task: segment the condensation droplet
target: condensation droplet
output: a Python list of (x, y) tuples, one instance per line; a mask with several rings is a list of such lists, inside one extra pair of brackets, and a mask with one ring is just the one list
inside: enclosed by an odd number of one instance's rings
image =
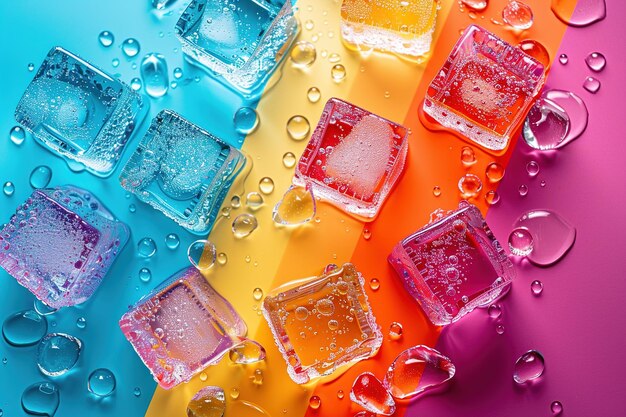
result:
[(15, 126), (11, 128), (9, 135), (10, 140), (16, 145), (21, 145), (24, 141), (26, 136), (25, 132), (23, 128), (19, 126)]
[(136, 39), (132, 38), (127, 38), (129, 39), (124, 40), (121, 46), (123, 52), (126, 57), (130, 58), (134, 57), (139, 53), (140, 49), (140, 45), (138, 41)]
[(467, 173), (460, 178), (458, 185), (459, 190), (464, 198), (469, 198), (477, 196), (482, 189), (482, 182), (479, 177), (471, 173)]
[(550, 406), (550, 410), (554, 416), (556, 416), (561, 415), (563, 411), (563, 407), (561, 402), (559, 401), (553, 401)]
[(320, 100), (321, 96), (321, 91), (316, 87), (310, 87), (307, 92), (307, 96), (308, 100), (312, 103), (316, 103)]
[(282, 160), (283, 164), (286, 168), (293, 168), (295, 165), (297, 161), (295, 154), (291, 152), (285, 152), (287, 153), (283, 154)]
[(106, 397), (112, 394), (116, 387), (116, 380), (115, 376), (111, 370), (103, 368), (100, 368), (95, 370), (89, 375), (88, 380), (88, 391), (93, 394), (99, 397)]
[(248, 213), (244, 213), (239, 215), (233, 220), (231, 229), (235, 237), (240, 238), (244, 238), (250, 235), (258, 226), (258, 222), (255, 216)]
[(496, 333), (500, 335), (504, 334), (505, 330), (504, 325), (500, 324), (499, 323), (496, 327)]
[(551, 58), (548, 51), (543, 44), (535, 40), (531, 39), (527, 39), (521, 41), (517, 46), (528, 55), (534, 58), (542, 64), (544, 65), (544, 69), (550, 67), (551, 63)]
[(515, 365), (513, 377), (515, 382), (519, 384), (523, 384), (529, 381), (537, 380), (543, 374), (545, 367), (544, 357), (537, 350), (530, 350), (522, 355), (516, 362)]
[(543, 289), (543, 284), (542, 282), (538, 280), (534, 280), (531, 284), (530, 288), (533, 295), (538, 296), (542, 293)]
[(288, 135), (294, 140), (299, 141), (305, 139), (308, 135), (310, 131), (310, 124), (307, 118), (303, 116), (299, 115), (293, 115), (287, 122), (286, 127)]
[(15, 191), (15, 187), (13, 183), (9, 181), (8, 181), (4, 183), (3, 188), (3, 192), (6, 196), (10, 196), (9, 197), (13, 195)]
[(259, 182), (259, 189), (263, 194), (267, 195), (271, 194), (274, 190), (274, 181), (269, 177), (263, 177)]
[(187, 251), (188, 259), (193, 266), (200, 271), (204, 271), (210, 269), (215, 263), (217, 255), (215, 245), (211, 242), (202, 238), (201, 240), (197, 240), (191, 243)]
[(505, 173), (505, 168), (500, 164), (496, 162), (491, 162), (493, 163), (488, 164), (485, 171), (485, 174), (487, 178), (491, 183), (495, 183), (500, 181), (503, 177)]
[(157, 247), (155, 242), (152, 238), (148, 237), (144, 237), (138, 242), (137, 247), (138, 254), (142, 257), (149, 258), (153, 256), (157, 251)]
[(488, 205), (492, 206), (497, 204), (500, 200), (500, 196), (498, 192), (494, 190), (489, 190), (485, 195), (485, 200)]
[(462, 4), (473, 10), (478, 11), (482, 11), (486, 9), (488, 4), (488, 0), (460, 0)]
[(31, 172), (29, 180), (31, 187), (36, 189), (45, 188), (49, 184), (52, 177), (52, 170), (47, 166), (43, 165), (37, 167)]
[(100, 33), (98, 39), (101, 45), (105, 47), (110, 47), (114, 42), (114, 35), (110, 32), (105, 30)]
[(559, 55), (559, 61), (562, 65), (566, 65), (568, 63), (569, 59), (567, 55), (563, 53)]
[(256, 301), (260, 301), (263, 297), (263, 290), (260, 288), (255, 288), (253, 291), (253, 297)]
[(528, 186), (524, 184), (523, 184), (518, 187), (518, 192), (520, 196), (525, 197), (528, 193)]
[(464, 146), (461, 151), (461, 160), (462, 164), (466, 167), (469, 167), (475, 164), (477, 161), (473, 148), (466, 146)]
[(138, 274), (139, 278), (142, 282), (149, 282), (151, 279), (152, 275), (150, 269), (144, 267), (140, 269)]
[(583, 86), (587, 91), (593, 94), (594, 94), (600, 89), (601, 85), (600, 81), (596, 78), (591, 76), (587, 77), (586, 76), (585, 82), (584, 80)]
[(372, 278), (369, 283), (369, 285), (372, 291), (378, 291), (380, 287), (380, 281), (376, 278)]
[(537, 176), (540, 170), (540, 168), (537, 162), (535, 161), (529, 161), (526, 165), (526, 170), (529, 176), (533, 177)]
[(592, 70), (596, 72), (602, 71), (606, 65), (606, 59), (604, 55), (599, 52), (591, 52), (585, 59), (587, 66)]
[(246, 135), (253, 133), (258, 128), (259, 124), (259, 118), (258, 114), (254, 108), (248, 107), (243, 107), (237, 110), (233, 118), (233, 122), (236, 130), (239, 133)]
[(309, 407), (314, 410), (315, 410), (319, 409), (322, 403), (322, 401), (319, 396), (313, 395), (315, 396), (310, 397), (309, 402)]
[(346, 76), (346, 70), (344, 66), (340, 64), (335, 64), (331, 69), (331, 73), (332, 79), (336, 82), (340, 82), (344, 80)]
[(171, 250), (174, 250), (178, 248), (180, 244), (180, 240), (178, 235), (174, 233), (170, 233), (166, 235), (165, 240), (166, 247)]
[(220, 252), (217, 256), (217, 262), (222, 266), (227, 264), (228, 260), (227, 254), (223, 252)]

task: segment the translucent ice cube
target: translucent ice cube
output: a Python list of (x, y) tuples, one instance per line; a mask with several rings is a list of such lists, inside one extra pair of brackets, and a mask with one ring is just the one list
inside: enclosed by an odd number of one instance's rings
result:
[(140, 95), (128, 86), (63, 48), (58, 47), (51, 49), (17, 106), (15, 113), (16, 120), (29, 130), (40, 143), (67, 160), (80, 163), (89, 171), (98, 176), (108, 176), (114, 170), (131, 135), (144, 116), (147, 108)]
[(38, 189), (20, 206), (0, 233), (0, 266), (48, 306), (58, 308), (82, 303), (94, 293), (129, 237), (128, 228), (116, 219), (91, 193), (73, 186), (64, 186), (51, 189)]
[(136, 194), (139, 199), (151, 205), (193, 233), (206, 235), (211, 229), (223, 200), (234, 180), (245, 164), (245, 158), (243, 154), (210, 133), (193, 124), (170, 110), (162, 110), (152, 121), (148, 131), (120, 174), (121, 185), (127, 190)]

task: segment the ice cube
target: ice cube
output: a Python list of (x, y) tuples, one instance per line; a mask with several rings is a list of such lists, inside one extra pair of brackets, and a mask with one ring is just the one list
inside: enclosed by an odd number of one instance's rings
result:
[(94, 293), (129, 237), (129, 229), (120, 222), (89, 192), (73, 186), (62, 186), (52, 189), (38, 189), (20, 206), (0, 233), (0, 266), (44, 303), (53, 308), (75, 305), (84, 302)]

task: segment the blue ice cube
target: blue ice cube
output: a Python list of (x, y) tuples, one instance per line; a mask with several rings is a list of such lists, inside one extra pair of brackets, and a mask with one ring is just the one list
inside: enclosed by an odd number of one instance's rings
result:
[(16, 211), (0, 233), (0, 266), (48, 306), (58, 308), (82, 303), (94, 293), (128, 239), (130, 230), (120, 222), (89, 192), (74, 186), (61, 186), (53, 189), (37, 189)]
[(145, 115), (147, 106), (137, 92), (74, 54), (60, 47), (51, 49), (17, 106), (15, 113), (16, 120), (32, 133), (37, 140), (52, 151), (65, 158), (83, 165), (90, 172), (104, 178), (113, 172), (132, 133)]
[(121, 185), (127, 190), (135, 194), (141, 200), (151, 205), (193, 233), (206, 235), (211, 229), (224, 199), (234, 180), (247, 161), (242, 153), (213, 135), (183, 118), (172, 110), (162, 110), (152, 121), (150, 127), (124, 168), (120, 176)]
[(205, 69), (223, 83), (239, 92), (246, 98), (254, 98), (260, 95), (266, 83), (285, 57), (298, 32), (298, 25), (291, 6), (291, 0), (192, 0), (178, 21), (176, 27), (176, 32), (188, 61)]

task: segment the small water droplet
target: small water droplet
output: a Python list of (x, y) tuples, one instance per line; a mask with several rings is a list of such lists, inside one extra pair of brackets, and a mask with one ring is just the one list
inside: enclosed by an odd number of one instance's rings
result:
[(183, 71), (180, 67), (176, 67), (173, 71), (173, 75), (175, 79), (180, 79), (184, 75)]
[(365, 227), (362, 232), (364, 240), (370, 240), (372, 235), (372, 234), (371, 230), (367, 227)]
[(504, 326), (502, 324), (498, 324), (496, 327), (496, 333), (500, 335), (504, 334), (505, 330)]
[(112, 394), (116, 387), (116, 380), (115, 376), (111, 370), (104, 368), (100, 368), (95, 370), (89, 375), (88, 380), (88, 391), (93, 394), (99, 397), (106, 397)]
[(488, 4), (488, 0), (461, 0), (461, 3), (468, 7), (469, 8), (476, 11), (481, 11), (485, 10)]
[(372, 291), (378, 291), (378, 290), (380, 287), (380, 281), (376, 278), (372, 278), (369, 284)]
[(114, 68), (117, 68), (119, 66), (120, 62), (121, 61), (117, 58), (113, 58), (115, 59), (112, 59), (111, 63)]
[(146, 93), (150, 96), (156, 98), (161, 97), (166, 94), (169, 87), (169, 79), (167, 67), (167, 63), (164, 56), (158, 53), (148, 53), (141, 61), (140, 71)]
[(469, 167), (475, 164), (477, 161), (474, 150), (470, 147), (466, 146), (464, 146), (461, 151), (461, 160), (462, 164), (466, 167)]
[(148, 237), (144, 237), (139, 241), (137, 245), (137, 249), (138, 253), (141, 257), (148, 258), (152, 257), (157, 251), (157, 247), (155, 242), (152, 238)]
[(174, 250), (178, 248), (180, 244), (180, 240), (178, 235), (174, 233), (169, 233), (165, 238), (165, 243), (167, 248), (171, 250)]
[(28, 71), (32, 72), (33, 71), (35, 67), (34, 63), (28, 63), (27, 67)]
[(214, 266), (217, 257), (215, 245), (211, 242), (207, 240), (201, 239), (202, 240), (197, 240), (191, 243), (187, 251), (188, 259), (195, 268), (201, 271), (207, 270)]
[(531, 284), (531, 291), (533, 295), (537, 296), (541, 294), (543, 290), (543, 284), (542, 282), (538, 280), (534, 280)]
[(498, 192), (494, 190), (489, 190), (485, 195), (485, 200), (488, 205), (492, 206), (497, 204), (500, 200), (500, 196)]
[(524, 184), (523, 184), (518, 187), (518, 192), (520, 196), (525, 197), (528, 193), (528, 186)]
[(310, 397), (309, 402), (309, 407), (314, 410), (315, 410), (319, 409), (322, 403), (322, 401), (319, 396), (313, 395), (315, 396)]
[(237, 399), (239, 396), (239, 390), (236, 388), (232, 388), (230, 392), (230, 397), (233, 399)]
[(308, 222), (315, 217), (316, 209), (316, 205), (315, 198), (312, 192), (311, 188), (304, 188), (295, 186), (291, 186), (286, 192), (280, 201), (275, 206), (273, 212), (273, 219), (275, 223), (285, 225), (299, 225)]
[(563, 22), (571, 26), (580, 27), (587, 26), (605, 18), (606, 14), (606, 9), (605, 0), (578, 0), (575, 8), (573, 11), (570, 3), (566, 1), (558, 0), (552, 0), (551, 7), (552, 12)]
[(265, 360), (266, 356), (266, 352), (263, 346), (257, 342), (249, 339), (245, 339), (229, 351), (229, 358), (233, 363), (240, 364), (251, 364)]
[(135, 387), (133, 391), (133, 395), (136, 397), (140, 397), (142, 392), (141, 391), (140, 387)]
[(467, 173), (461, 177), (458, 183), (458, 187), (461, 193), (464, 198), (469, 198), (477, 196), (482, 189), (482, 182), (479, 177), (471, 173)]
[(132, 79), (130, 83), (131, 88), (135, 91), (137, 91), (141, 90), (142, 86), (142, 82), (140, 78), (135, 77), (135, 78)]
[(5, 341), (11, 345), (20, 347), (33, 345), (39, 342), (47, 332), (48, 326), (47, 320), (33, 310), (26, 310), (10, 315), (3, 321), (2, 332)]
[(199, 390), (188, 403), (186, 411), (187, 417), (220, 417), (224, 415), (226, 408), (225, 394), (222, 388), (215, 386), (208, 386)]
[(15, 191), (15, 187), (13, 183), (9, 181), (8, 181), (4, 183), (3, 187), (3, 191), (5, 195), (10, 197), (11, 196), (13, 195)]
[(397, 322), (392, 322), (390, 325), (388, 333), (390, 340), (396, 341), (402, 338), (403, 332), (403, 327), (401, 323)]
[(230, 204), (232, 208), (236, 209), (241, 207), (241, 199), (239, 195), (233, 195), (231, 198)]
[(315, 25), (314, 26), (314, 21), (310, 19), (309, 19), (305, 21), (304, 26), (306, 30), (310, 30), (309, 31), (314, 29)]
[(596, 78), (591, 76), (587, 77), (586, 76), (585, 82), (584, 80), (583, 86), (587, 91), (593, 94), (594, 94), (600, 89), (601, 85), (600, 81)]
[(505, 168), (497, 162), (493, 162), (488, 164), (485, 171), (485, 174), (488, 180), (492, 183), (499, 182), (503, 177), (505, 173)]
[(105, 47), (110, 47), (114, 42), (114, 35), (110, 32), (105, 30), (100, 33), (98, 38), (101, 45)]
[(15, 126), (11, 128), (9, 136), (10, 140), (16, 145), (20, 145), (24, 142), (26, 135), (24, 129), (20, 126)]
[(227, 264), (228, 260), (227, 254), (223, 252), (220, 252), (217, 256), (217, 262), (222, 266)]
[(247, 194), (246, 199), (246, 206), (251, 209), (254, 210), (258, 210), (264, 203), (264, 199), (262, 195), (260, 193), (256, 192), (251, 192)]
[(554, 416), (556, 416), (561, 415), (563, 411), (563, 407), (561, 402), (559, 401), (553, 401), (550, 406), (550, 410)]
[(45, 188), (49, 183), (51, 179), (52, 175), (52, 170), (47, 166), (43, 165), (37, 167), (31, 172), (29, 181), (31, 186), (36, 189)]
[(291, 51), (290, 55), (290, 59), (293, 66), (297, 67), (302, 68), (310, 67), (315, 61), (317, 55), (315, 47), (312, 43), (305, 41), (298, 41), (294, 46)]
[(208, 376), (205, 372), (201, 372), (199, 376), (199, 379), (203, 382), (205, 382), (208, 378)]
[(136, 212), (136, 208), (135, 204), (130, 204), (128, 207), (130, 213), (134, 213)]
[(136, 39), (132, 38), (127, 38), (129, 39), (124, 40), (121, 46), (123, 53), (129, 58), (135, 57), (139, 52), (140, 50), (140, 45), (138, 41)]
[(502, 17), (505, 23), (518, 30), (525, 30), (530, 28), (533, 23), (533, 13), (531, 7), (519, 1), (513, 0), (509, 0), (509, 1), (502, 11)]
[(79, 317), (76, 321), (76, 326), (80, 329), (85, 329), (87, 324), (87, 320), (83, 317)]
[(241, 134), (247, 135), (253, 133), (258, 128), (259, 124), (259, 118), (258, 114), (254, 108), (248, 107), (242, 107), (237, 110), (233, 118), (233, 121), (236, 131)]
[(500, 317), (502, 313), (501, 307), (497, 304), (493, 304), (488, 307), (488, 314), (492, 319), (496, 319)]
[(253, 374), (250, 378), (253, 384), (254, 383), (256, 385), (262, 385), (263, 381), (263, 373), (261, 369), (255, 369), (254, 373)]
[(357, 376), (352, 386), (350, 393), (350, 400), (371, 412), (384, 415), (392, 415), (396, 409), (395, 401), (383, 384), (376, 376), (369, 372), (365, 372)]
[(235, 237), (240, 238), (244, 238), (250, 235), (258, 226), (258, 222), (255, 216), (249, 213), (245, 213), (238, 216), (233, 220), (231, 229)]
[(21, 399), (21, 404), (24, 411), (28, 414), (42, 416), (54, 416), (60, 402), (59, 390), (57, 386), (51, 382), (44, 381), (35, 383), (26, 388), (22, 394)]
[(533, 250), (534, 245), (534, 241), (532, 235), (526, 228), (520, 227), (514, 229), (510, 234), (508, 240), (509, 248), (512, 254), (519, 256), (528, 256)]
[(559, 55), (559, 61), (562, 65), (566, 65), (568, 63), (569, 59), (567, 55), (563, 53)]
[(606, 59), (604, 55), (599, 52), (591, 52), (585, 59), (587, 66), (592, 70), (596, 72), (602, 71), (606, 65)]
[(338, 390), (337, 393), (337, 398), (339, 399), (343, 399), (345, 395), (343, 390)]
[(286, 152), (283, 156), (282, 160), (283, 164), (286, 168), (293, 168), (295, 165), (297, 161), (295, 154), (291, 152)]
[(40, 371), (47, 376), (60, 376), (72, 369), (78, 360), (82, 349), (82, 342), (78, 339), (70, 335), (62, 333), (52, 333), (45, 336), (39, 343), (37, 364)]
[(537, 176), (540, 170), (540, 168), (537, 162), (535, 161), (529, 161), (526, 165), (526, 169), (529, 176), (533, 177)]
[(320, 100), (321, 96), (321, 94), (320, 90), (316, 87), (310, 87), (307, 92), (307, 96), (308, 100), (312, 103), (316, 103)]
[(298, 141), (305, 139), (308, 135), (310, 131), (310, 125), (308, 120), (306, 117), (299, 115), (293, 115), (287, 122), (286, 126), (287, 132), (291, 139)]
[(341, 64), (335, 64), (331, 69), (331, 74), (333, 81), (338, 82), (340, 82), (344, 80), (346, 76), (346, 71), (345, 67)]
[(256, 301), (260, 301), (261, 300), (263, 296), (263, 292), (261, 288), (255, 288), (253, 291), (253, 297)]
[(138, 274), (139, 278), (141, 281), (146, 283), (150, 281), (152, 276), (150, 269), (144, 267), (140, 269)]
[(433, 194), (435, 197), (439, 197), (441, 194), (441, 188), (438, 186), (434, 186), (433, 189)]
[(515, 365), (513, 377), (516, 383), (521, 384), (535, 380), (543, 374), (545, 367), (544, 358), (537, 350), (530, 350), (522, 355), (516, 362)]
[(271, 194), (274, 190), (274, 181), (269, 177), (263, 177), (259, 182), (259, 189), (263, 194), (267, 195)]

